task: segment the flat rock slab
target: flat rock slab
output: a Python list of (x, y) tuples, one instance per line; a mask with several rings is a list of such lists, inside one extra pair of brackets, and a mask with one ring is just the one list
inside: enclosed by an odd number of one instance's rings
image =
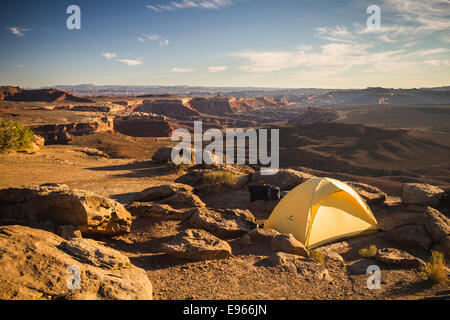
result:
[(262, 175), (259, 171), (252, 174), (250, 181), (251, 184), (268, 184), (280, 187), (281, 190), (290, 190), (294, 188), (309, 179), (313, 177), (312, 175), (302, 172), (291, 169), (280, 169), (276, 174), (272, 175)]
[(383, 203), (387, 200), (387, 195), (383, 191), (376, 187), (362, 183), (347, 181), (345, 183), (352, 187), (354, 190), (358, 192), (361, 197), (365, 200), (367, 204), (376, 204)]
[(254, 241), (265, 241), (269, 243), (273, 240), (272, 239), (279, 235), (281, 235), (282, 234), (274, 229), (268, 228), (257, 228), (248, 232), (247, 235)]
[(357, 275), (366, 274), (369, 267), (372, 266), (378, 266), (379, 264), (378, 260), (372, 259), (361, 259), (356, 261), (355, 261), (347, 265), (347, 270), (350, 274)]
[(200, 207), (204, 207), (206, 206), (204, 202), (196, 195), (192, 193), (188, 192), (180, 191), (173, 195), (162, 200), (158, 203), (165, 204), (166, 204), (170, 205), (175, 208)]
[(308, 279), (313, 280), (323, 280), (332, 281), (332, 280), (326, 267), (323, 265), (311, 259), (306, 258), (296, 255), (280, 252), (278, 252), (268, 258), (268, 262), (273, 266), (277, 266), (281, 267), (285, 271), (298, 274)]
[(421, 248), (428, 250), (433, 242), (431, 237), (422, 225), (405, 225), (386, 232), (383, 236), (384, 239), (394, 242), (402, 246), (408, 247), (412, 247)]
[[(115, 250), (101, 245), (92, 239), (73, 239), (68, 241), (52, 233), (42, 230), (15, 225), (0, 227), (0, 299), (11, 300), (48, 299), (52, 300), (57, 299), (94, 300), (100, 299), (111, 300), (145, 300), (152, 299), (152, 285), (147, 276), (145, 271), (132, 265), (127, 257)], [(74, 276), (79, 270), (79, 288), (76, 282)]]
[(192, 193), (193, 189), (190, 185), (180, 184), (174, 183), (176, 184), (171, 184), (151, 187), (144, 190), (140, 192), (134, 196), (133, 201), (140, 202), (151, 202), (163, 199), (172, 196), (178, 192), (185, 192)]
[(126, 206), (126, 208), (133, 216), (138, 217), (143, 217), (162, 218), (173, 215), (180, 215), (187, 214), (193, 210), (189, 209), (190, 210), (182, 209), (174, 209), (171, 205), (162, 204), (151, 202), (134, 202)]
[(232, 253), (230, 245), (226, 242), (203, 230), (193, 229), (188, 229), (176, 236), (168, 243), (162, 244), (162, 249), (168, 254), (178, 258), (193, 260), (204, 260), (225, 259), (231, 256)]
[(382, 248), (384, 249), (379, 249), (375, 257), (379, 261), (384, 264), (397, 266), (409, 268), (409, 267), (416, 268), (420, 267), (425, 266), (425, 262), (421, 259), (417, 258), (406, 252), (393, 248)]
[(187, 222), (193, 227), (203, 229), (220, 237), (240, 237), (256, 227), (255, 218), (248, 210), (232, 209), (234, 210), (210, 210), (206, 208), (198, 208)]

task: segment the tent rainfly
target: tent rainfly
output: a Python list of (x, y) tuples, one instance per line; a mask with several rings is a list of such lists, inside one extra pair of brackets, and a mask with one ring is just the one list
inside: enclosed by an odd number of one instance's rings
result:
[(315, 248), (326, 244), (358, 236), (377, 232), (378, 224), (369, 207), (356, 191), (343, 182), (329, 178), (312, 178), (295, 188), (286, 195), (275, 208), (264, 227), (274, 229), (282, 233), (291, 234), (309, 249)]

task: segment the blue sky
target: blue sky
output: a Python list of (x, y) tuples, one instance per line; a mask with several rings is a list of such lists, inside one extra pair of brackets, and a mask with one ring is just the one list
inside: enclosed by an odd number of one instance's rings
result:
[[(33, 87), (61, 84), (93, 83), (99, 85), (112, 84), (135, 85), (184, 85), (277, 87), (358, 88), (373, 86), (412, 88), (450, 85), (450, 2), (446, 0), (344, 0), (340, 1), (314, 0), (205, 0), (63, 1), (35, 1), (17, 0), (3, 2), (0, 14), (0, 84)], [(74, 3), (81, 8), (81, 30), (67, 30), (66, 25), (66, 8)], [(377, 4), (381, 10), (381, 29), (368, 29), (366, 25), (368, 5)]]

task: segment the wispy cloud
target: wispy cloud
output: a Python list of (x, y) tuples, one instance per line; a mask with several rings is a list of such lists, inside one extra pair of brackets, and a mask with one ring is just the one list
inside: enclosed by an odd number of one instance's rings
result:
[(159, 47), (163, 47), (168, 46), (170, 41), (168, 39), (164, 38), (157, 34), (144, 34), (138, 38), (139, 43), (140, 42), (153, 41), (158, 41), (159, 39)]
[(155, 34), (143, 34), (142, 36), (138, 38), (138, 41), (142, 42), (149, 41), (159, 40), (161, 37), (159, 35)]
[(197, 70), (193, 68), (176, 68), (176, 67), (172, 69), (171, 72), (178, 73), (187, 73), (194, 72)]
[(139, 59), (117, 59), (117, 61), (128, 65), (131, 66), (137, 66), (143, 64), (143, 62)]
[(433, 34), (442, 34), (443, 37), (450, 32), (450, 2), (447, 0), (429, 0), (425, 1), (419, 0), (383, 0), (380, 6), (384, 12), (394, 14), (395, 19), (386, 22), (382, 22), (382, 27), (378, 29), (369, 29), (364, 26), (359, 26), (358, 34), (363, 35), (374, 35), (380, 40), (388, 43), (392, 43), (404, 41), (412, 41), (427, 37)]
[(115, 53), (114, 53), (104, 52), (106, 53), (102, 53), (102, 54), (105, 58), (109, 60), (112, 59), (117, 58), (117, 54)]
[(208, 72), (219, 72), (227, 70), (229, 68), (226, 66), (213, 66), (208, 68)]
[(164, 47), (169, 45), (169, 40), (167, 39), (162, 39), (160, 42), (160, 47)]
[(21, 37), (25, 36), (26, 33), (30, 31), (30, 29), (29, 28), (25, 28), (14, 26), (12, 27), (7, 27), (6, 29), (10, 31), (13, 34), (19, 37)]
[(428, 67), (440, 64), (447, 60), (450, 50), (443, 48), (438, 48), (427, 50), (410, 51), (400, 50), (386, 50), (376, 51), (373, 45), (369, 44), (330, 43), (317, 47), (300, 47), (294, 50), (287, 51), (244, 51), (231, 53), (230, 55), (245, 60), (246, 63), (238, 68), (245, 71), (256, 73), (281, 71), (288, 70), (291, 74), (308, 78), (326, 77), (340, 75), (353, 68), (358, 68), (360, 73), (367, 73), (404, 74), (421, 72)]
[(351, 32), (347, 30), (348, 29), (344, 26), (337, 26), (334, 28), (324, 27), (320, 27), (315, 30), (318, 32), (318, 36), (323, 39), (335, 42), (354, 43), (355, 41), (354, 37)]
[(169, 11), (184, 9), (194, 8), (209, 9), (219, 10), (220, 9), (234, 4), (235, 0), (182, 0), (180, 1), (173, 1), (168, 4), (164, 5), (162, 4), (146, 5), (147, 8), (152, 10), (156, 12)]

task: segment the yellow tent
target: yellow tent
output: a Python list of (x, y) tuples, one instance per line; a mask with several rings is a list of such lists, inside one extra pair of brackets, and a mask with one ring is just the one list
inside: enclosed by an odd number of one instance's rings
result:
[(272, 228), (282, 233), (291, 234), (309, 249), (337, 241), (352, 237), (376, 232), (378, 228), (376, 219), (368, 206), (356, 191), (343, 182), (329, 178), (311, 178), (291, 191), (283, 198), (274, 210), (266, 223), (264, 228)]

